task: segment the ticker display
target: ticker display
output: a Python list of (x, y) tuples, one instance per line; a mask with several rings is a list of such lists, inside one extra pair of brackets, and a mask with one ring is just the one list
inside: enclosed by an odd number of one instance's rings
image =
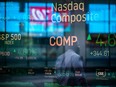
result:
[(46, 1), (40, 0), (22, 0), (24, 1), (16, 0), (7, 0), (5, 1), (1, 0), (0, 3), (0, 87), (115, 87), (116, 85), (115, 80), (116, 82), (116, 21), (116, 0), (92, 0), (44, 0)]

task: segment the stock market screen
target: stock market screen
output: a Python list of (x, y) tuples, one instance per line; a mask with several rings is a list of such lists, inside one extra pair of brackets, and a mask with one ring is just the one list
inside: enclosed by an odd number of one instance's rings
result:
[(1, 0), (0, 3), (0, 87), (115, 87), (116, 85), (116, 1), (114, 0), (54, 0), (5, 0), (7, 1)]

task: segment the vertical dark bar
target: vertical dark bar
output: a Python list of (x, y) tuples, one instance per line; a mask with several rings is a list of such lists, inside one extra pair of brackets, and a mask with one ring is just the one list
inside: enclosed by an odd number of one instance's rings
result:
[[(47, 38), (48, 34), (47, 29), (48, 25), (47, 24), (48, 20), (47, 22), (47, 0), (45, 1), (46, 9), (46, 15), (45, 20), (46, 24), (45, 29), (46, 27), (45, 31), (46, 29), (46, 42), (48, 42)], [(46, 45), (46, 57), (45, 64), (47, 68), (48, 66), (48, 52), (47, 54), (48, 50), (48, 45), (44, 44)]]
[[(6, 33), (6, 2), (8, 1), (5, 0), (5, 9), (4, 7), (5, 13), (4, 17), (5, 21), (5, 35)], [(7, 66), (7, 59), (5, 55), (5, 66)], [(5, 47), (5, 52), (7, 48), (5, 44), (4, 45), (3, 47)]]
[(20, 3), (20, 7), (19, 11), (22, 12), (26, 11), (24, 10), (25, 8), (25, 4), (22, 0)]
[[(109, 16), (109, 22), (108, 20), (109, 24), (109, 33), (108, 34), (110, 34), (110, 0), (108, 2), (108, 4)], [(109, 65), (108, 63), (110, 69), (111, 63), (111, 58), (110, 54), (111, 56), (110, 50), (111, 50), (109, 45), (109, 54), (108, 61)], [(110, 35), (108, 35), (108, 36), (109, 36)]]
[[(85, 43), (85, 59), (84, 59), (84, 68), (86, 68), (87, 67), (87, 53), (86, 53), (86, 50), (87, 50), (87, 44)], [(86, 7), (86, 9), (84, 8), (85, 9), (85, 15), (87, 13), (87, 11), (89, 11), (89, 2), (87, 0), (83, 2), (85, 3), (85, 7)], [(87, 34), (88, 34), (88, 28), (89, 28), (88, 25), (85, 23), (85, 38), (87, 38)], [(85, 42), (87, 42), (85, 41)], [(85, 39), (86, 40), (86, 39)]]
[[(28, 41), (29, 39), (29, 27), (30, 19), (28, 18), (27, 22), (28, 20)], [(30, 63), (28, 59), (27, 60), (27, 67), (29, 68), (30, 67)], [(28, 11), (28, 16), (29, 14), (29, 0), (27, 1)], [(29, 52), (30, 54), (29, 49), (30, 48), (29, 45), (27, 45), (28, 47), (28, 53), (27, 57), (29, 57)]]

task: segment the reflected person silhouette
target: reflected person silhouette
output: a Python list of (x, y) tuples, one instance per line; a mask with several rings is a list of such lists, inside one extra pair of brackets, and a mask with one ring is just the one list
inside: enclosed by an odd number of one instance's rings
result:
[(80, 50), (79, 43), (77, 42), (75, 42), (73, 46), (69, 46), (67, 45), (65, 46), (66, 52), (59, 56), (58, 57), (56, 61), (55, 67), (56, 69), (56, 82), (60, 85), (64, 87), (65, 86), (83, 86), (85, 87), (86, 85), (86, 80), (84, 75), (83, 64), (83, 60), (81, 56), (79, 54)]

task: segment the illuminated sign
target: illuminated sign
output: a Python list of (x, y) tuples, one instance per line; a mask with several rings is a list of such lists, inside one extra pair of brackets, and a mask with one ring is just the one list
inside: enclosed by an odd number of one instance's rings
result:
[(44, 7), (38, 7), (40, 6), (36, 7), (31, 6), (30, 9), (30, 16), (31, 22), (36, 21), (42, 21), (51, 20), (52, 11), (52, 7), (46, 7), (48, 8)]
[(98, 70), (96, 70), (96, 76), (99, 77), (105, 77), (106, 75), (106, 71)]

